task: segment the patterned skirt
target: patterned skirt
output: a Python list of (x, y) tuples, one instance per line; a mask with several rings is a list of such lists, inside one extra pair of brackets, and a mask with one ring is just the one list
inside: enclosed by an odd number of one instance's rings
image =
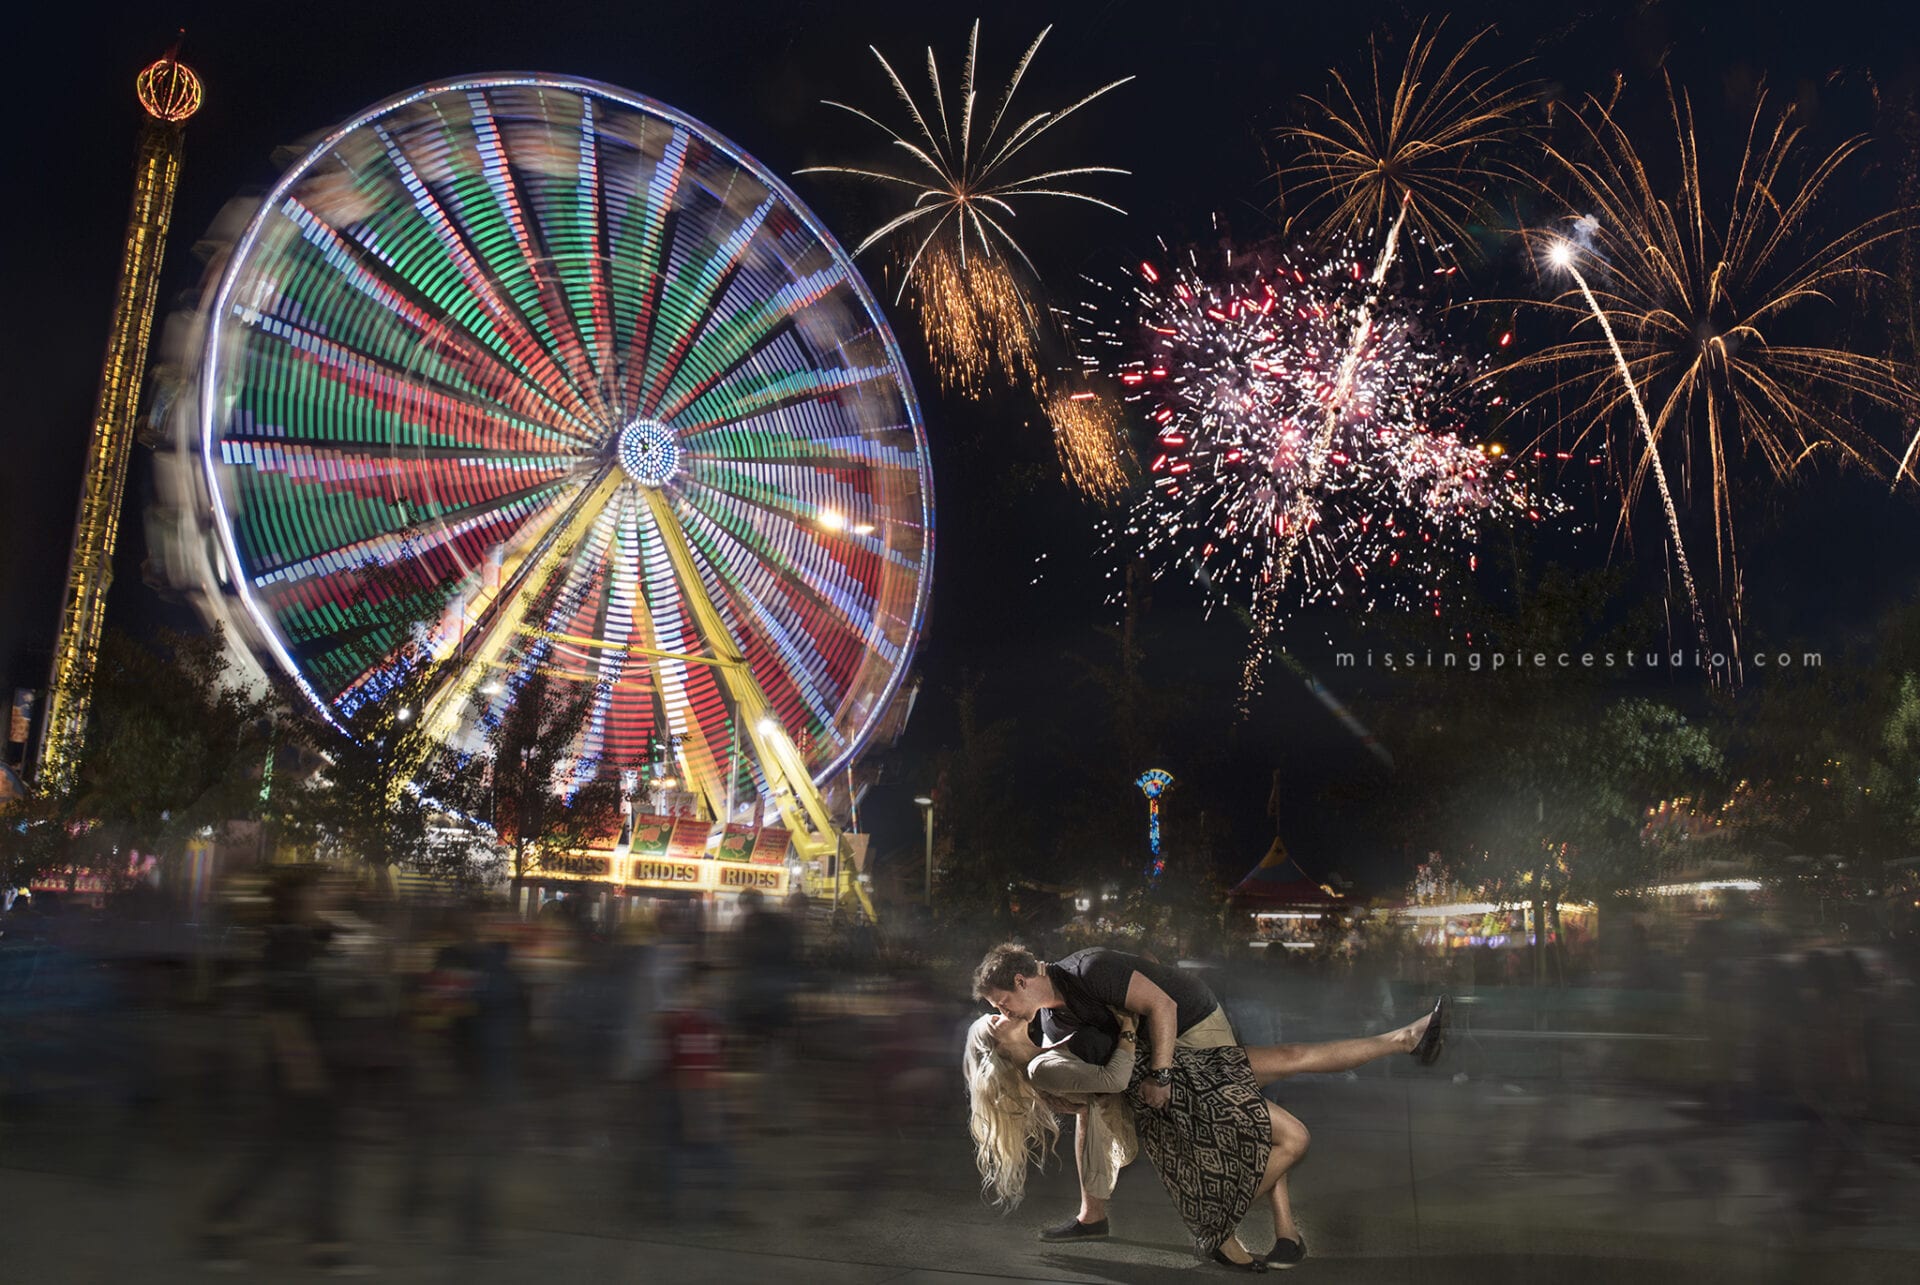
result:
[(1243, 1048), (1176, 1049), (1170, 1101), (1163, 1111), (1145, 1107), (1137, 1096), (1146, 1077), (1148, 1058), (1142, 1050), (1127, 1092), (1133, 1105), (1139, 1143), (1160, 1176), (1203, 1257), (1224, 1243), (1247, 1215), (1258, 1192), (1271, 1148), (1271, 1120)]

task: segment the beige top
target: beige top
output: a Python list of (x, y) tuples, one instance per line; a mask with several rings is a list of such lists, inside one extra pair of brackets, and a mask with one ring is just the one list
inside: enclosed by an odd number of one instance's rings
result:
[(1104, 1066), (1091, 1065), (1058, 1046), (1044, 1051), (1029, 1062), (1028, 1073), (1032, 1084), (1043, 1093), (1087, 1104), (1086, 1127), (1078, 1131), (1081, 1173), (1089, 1195), (1103, 1199), (1111, 1196), (1119, 1171), (1137, 1155), (1137, 1140), (1130, 1107), (1123, 1094), (1131, 1078), (1136, 1056), (1133, 1041), (1118, 1040), (1114, 1054)]

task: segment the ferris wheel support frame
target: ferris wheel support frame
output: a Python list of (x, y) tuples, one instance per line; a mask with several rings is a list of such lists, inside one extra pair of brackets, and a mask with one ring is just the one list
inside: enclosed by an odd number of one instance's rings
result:
[[(665, 493), (655, 486), (639, 487), (657, 527), (697, 629), (733, 701), (736, 728), (742, 724), (767, 783), (768, 791), (790, 834), (793, 845), (803, 860), (825, 860), (833, 862), (835, 902), (843, 901), (851, 889), (869, 920), (877, 919), (872, 902), (851, 869), (850, 851), (800, 753), (785, 731), (703, 583), (696, 560)], [(711, 805), (721, 793), (714, 782), (703, 779), (700, 784)]]
[(556, 524), (521, 564), (526, 576), (506, 575), (492, 602), (500, 604), (499, 610), (460, 663), (460, 676), (440, 689), (425, 713), (435, 741), (451, 739), (465, 704), (484, 673), (496, 666), (499, 652), (518, 634), (532, 600), (549, 577), (564, 564), (622, 478), (611, 469), (586, 486), (579, 501)]

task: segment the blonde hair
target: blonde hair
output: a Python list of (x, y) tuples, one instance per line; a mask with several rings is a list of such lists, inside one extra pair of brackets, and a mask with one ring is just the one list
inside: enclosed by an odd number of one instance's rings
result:
[(1023, 1199), (1029, 1164), (1042, 1162), (1053, 1151), (1060, 1132), (1059, 1121), (1028, 1080), (1025, 1070), (1001, 1054), (993, 1035), (993, 1016), (983, 1016), (969, 1029), (963, 1059), (963, 1071), (969, 1094), (971, 1136), (984, 1191), (994, 1203), (1012, 1209)]

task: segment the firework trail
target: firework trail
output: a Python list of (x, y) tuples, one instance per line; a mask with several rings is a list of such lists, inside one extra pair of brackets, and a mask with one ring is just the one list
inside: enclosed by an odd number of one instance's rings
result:
[[(1824, 452), (1873, 473), (1890, 467), (1896, 481), (1908, 464), (1861, 426), (1854, 411), (1863, 404), (1899, 414), (1915, 403), (1912, 372), (1889, 359), (1856, 353), (1841, 342), (1798, 342), (1812, 316), (1877, 275), (1866, 255), (1906, 226), (1911, 210), (1892, 211), (1828, 234), (1815, 229), (1826, 188), (1843, 174), (1863, 141), (1857, 137), (1813, 157), (1804, 156), (1792, 107), (1773, 115), (1760, 94), (1722, 200), (1703, 181), (1691, 103), (1667, 84), (1676, 160), (1669, 183), (1659, 183), (1608, 105), (1592, 100), (1575, 114), (1573, 144), (1546, 148), (1568, 205), (1578, 214), (1573, 236), (1547, 238), (1547, 262), (1568, 270), (1576, 287), (1543, 307), (1570, 322), (1570, 338), (1494, 371), (1544, 371), (1552, 377), (1532, 400), (1571, 406), (1560, 420), (1583, 436), (1616, 432), (1628, 407), (1640, 450), (1611, 453), (1634, 464), (1621, 478), (1623, 530), (1649, 473), (1656, 481), (1681, 566), (1679, 520), (1692, 458), (1704, 455), (1714, 524), (1717, 575), (1738, 652), (1739, 580), (1731, 501), (1732, 453), (1753, 451), (1776, 480), (1785, 480), (1806, 461)], [(1667, 488), (1663, 450), (1677, 454), (1683, 480), (1677, 494)], [(1598, 270), (1590, 275), (1573, 270), (1581, 261)]]
[(935, 366), (946, 389), (976, 395), (997, 369), (1010, 378), (1022, 375), (1039, 386), (1032, 355), (1038, 314), (1012, 269), (1015, 259), (1035, 282), (1040, 275), (1006, 223), (1030, 197), (1075, 200), (1124, 214), (1119, 206), (1078, 189), (1077, 181), (1095, 175), (1125, 175), (1127, 170), (1097, 165), (1033, 170), (1026, 162), (1027, 149), (1065, 119), (1134, 77), (1116, 79), (1062, 109), (1019, 118), (1009, 112), (1022, 80), (1051, 27), (1043, 29), (1023, 53), (992, 111), (984, 111), (976, 85), (980, 23), (974, 22), (956, 93), (949, 98), (933, 49), (927, 49), (928, 96), (918, 100), (889, 60), (870, 46), (908, 118), (899, 128), (864, 110), (828, 99), (827, 104), (876, 126), (910, 159), (900, 171), (841, 165), (806, 168), (799, 173), (833, 173), (884, 183), (912, 200), (907, 209), (881, 223), (855, 249), (856, 256), (881, 243), (896, 244), (904, 263), (897, 303), (911, 288)]
[[(1560, 242), (1549, 253), (1552, 264), (1570, 274), (1601, 329), (1629, 398), (1647, 448), (1644, 459), (1653, 472), (1669, 528), (1669, 534), (1687, 595), (1698, 641), (1705, 652), (1712, 655), (1713, 647), (1697, 587), (1681, 535), (1678, 516), (1664, 467), (1659, 457), (1657, 439), (1627, 361), (1605, 312), (1600, 307), (1585, 277), (1576, 266), (1574, 248), (1569, 242)], [(1719, 682), (1717, 669), (1712, 681)]]
[(1102, 505), (1112, 505), (1122, 499), (1135, 480), (1135, 461), (1125, 428), (1124, 410), (1111, 399), (1093, 391), (1067, 392), (1053, 392), (1044, 406), (1053, 432), (1055, 447), (1065, 478), (1085, 496)]
[[(1324, 99), (1309, 98), (1314, 123), (1283, 131), (1283, 136), (1301, 149), (1301, 161), (1281, 173), (1282, 181), (1300, 179), (1326, 207), (1322, 233), (1334, 237), (1369, 235), (1392, 217), (1365, 290), (1355, 298), (1340, 362), (1319, 424), (1306, 443), (1304, 478), (1286, 525), (1288, 545), (1278, 559), (1280, 571), (1269, 592), (1281, 592), (1297, 544), (1307, 536), (1309, 508), (1321, 486), (1364, 352), (1374, 340), (1375, 302), (1409, 232), (1437, 249), (1470, 243), (1466, 224), (1490, 184), (1513, 173), (1497, 146), (1517, 132), (1517, 113), (1530, 94), (1511, 71), (1471, 66), (1468, 60), (1488, 31), (1477, 32), (1443, 62), (1434, 58), (1444, 22), (1417, 30), (1396, 83), (1383, 79), (1379, 46), (1369, 42), (1371, 81), (1359, 91), (1333, 71), (1334, 92)], [(1275, 610), (1254, 611), (1254, 636), (1242, 675), (1240, 706), (1243, 717), (1260, 680)]]

